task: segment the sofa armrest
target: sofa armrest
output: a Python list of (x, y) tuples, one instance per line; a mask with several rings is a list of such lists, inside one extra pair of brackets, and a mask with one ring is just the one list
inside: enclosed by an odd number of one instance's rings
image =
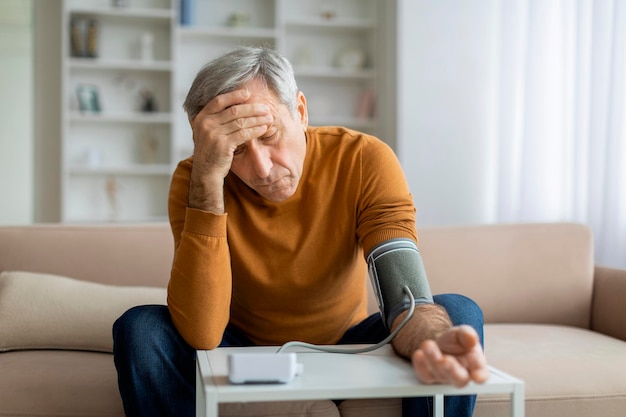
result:
[(591, 320), (591, 329), (598, 332), (626, 341), (626, 323), (623, 318), (626, 317), (626, 281), (626, 270), (595, 266), (593, 298)]

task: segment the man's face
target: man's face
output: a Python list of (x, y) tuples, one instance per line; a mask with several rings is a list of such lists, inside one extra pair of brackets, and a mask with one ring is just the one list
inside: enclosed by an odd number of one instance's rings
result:
[(298, 92), (297, 103), (297, 115), (295, 119), (288, 107), (280, 102), (273, 92), (257, 79), (243, 85), (251, 94), (248, 103), (262, 103), (268, 105), (273, 118), (265, 134), (249, 141), (237, 148), (232, 162), (231, 171), (246, 184), (267, 200), (274, 202), (280, 202), (286, 200), (294, 194), (298, 186), (302, 173), (306, 149), (306, 139), (305, 132), (308, 121), (305, 96)]

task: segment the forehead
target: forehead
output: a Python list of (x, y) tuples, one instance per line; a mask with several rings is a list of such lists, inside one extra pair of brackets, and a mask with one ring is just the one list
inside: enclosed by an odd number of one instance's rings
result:
[(244, 84), (243, 84), (242, 88), (246, 88), (250, 93), (250, 97), (247, 102), (250, 103), (263, 103), (272, 105), (274, 107), (282, 104), (275, 93), (268, 87), (266, 83), (259, 79), (255, 79)]

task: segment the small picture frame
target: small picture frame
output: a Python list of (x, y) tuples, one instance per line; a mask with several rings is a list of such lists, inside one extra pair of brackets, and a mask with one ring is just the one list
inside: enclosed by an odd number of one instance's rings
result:
[(81, 84), (77, 86), (76, 91), (79, 106), (79, 110), (84, 113), (99, 113), (101, 109), (99, 97), (99, 92), (97, 86), (85, 84)]

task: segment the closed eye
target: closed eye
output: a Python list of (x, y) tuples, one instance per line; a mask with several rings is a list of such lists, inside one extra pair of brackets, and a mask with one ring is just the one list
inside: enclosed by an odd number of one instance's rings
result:
[(259, 139), (265, 142), (270, 141), (276, 138), (278, 133), (278, 130), (276, 129), (268, 129), (268, 131), (266, 135)]
[[(268, 143), (278, 138), (278, 130), (276, 129), (272, 129), (269, 134), (266, 135), (258, 138), (258, 140), (264, 143)], [(246, 148), (247, 144), (248, 143), (244, 143), (240, 145), (234, 150), (233, 155), (238, 155), (244, 152)]]
[(233, 155), (237, 155), (242, 153), (244, 150), (246, 145), (244, 144), (240, 144), (242, 145), (236, 146), (238, 147), (234, 150)]

